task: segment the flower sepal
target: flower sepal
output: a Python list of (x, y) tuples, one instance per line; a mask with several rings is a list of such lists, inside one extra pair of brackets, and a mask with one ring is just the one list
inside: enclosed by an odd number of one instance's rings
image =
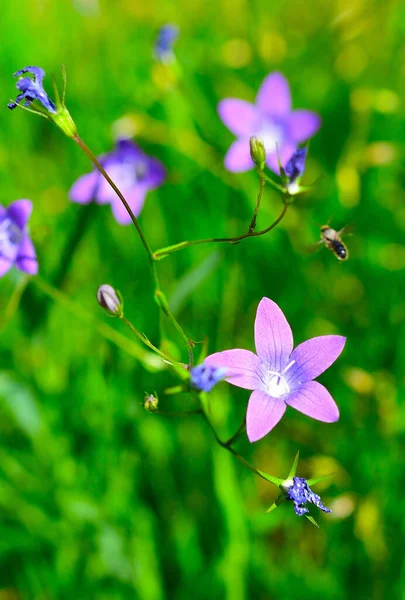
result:
[(319, 528), (318, 524), (310, 514), (306, 504), (308, 502), (314, 504), (324, 512), (330, 512), (332, 511), (324, 506), (319, 496), (312, 491), (309, 486), (318, 483), (331, 475), (329, 474), (318, 478), (306, 480), (296, 476), (299, 457), (299, 452), (297, 452), (289, 473), (285, 479), (281, 479), (267, 474), (259, 470), (257, 471), (263, 478), (277, 486), (281, 491), (281, 493), (272, 505), (267, 509), (266, 513), (269, 513), (276, 509), (279, 505), (285, 501), (293, 501), (295, 513), (299, 516), (304, 516), (315, 526)]

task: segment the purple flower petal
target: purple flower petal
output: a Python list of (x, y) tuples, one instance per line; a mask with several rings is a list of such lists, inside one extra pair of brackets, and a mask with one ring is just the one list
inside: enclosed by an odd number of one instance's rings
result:
[(294, 392), (284, 398), (287, 405), (314, 419), (327, 423), (336, 422), (339, 418), (339, 410), (334, 400), (326, 388), (316, 381), (308, 381), (302, 385)]
[(243, 172), (252, 169), (254, 165), (250, 155), (250, 148), (249, 141), (247, 138), (235, 141), (230, 147), (225, 157), (224, 163), (227, 170), (233, 172)]
[[(141, 211), (144, 203), (146, 192), (145, 186), (133, 188), (130, 192), (125, 192), (125, 197), (133, 213), (137, 217)], [(132, 223), (132, 220), (127, 210), (119, 198), (116, 196), (111, 202), (111, 206), (114, 218), (121, 225), (127, 225)]]
[(227, 369), (227, 375), (224, 380), (233, 385), (246, 389), (253, 390), (260, 386), (261, 380), (260, 360), (254, 353), (243, 349), (234, 349), (216, 353), (209, 356), (204, 360), (204, 364), (214, 367)]
[(316, 113), (306, 110), (296, 110), (291, 113), (288, 118), (289, 132), (290, 136), (297, 144), (305, 141), (314, 135), (319, 129), (321, 125), (321, 119)]
[(82, 176), (74, 183), (69, 192), (69, 197), (71, 201), (76, 202), (82, 204), (87, 204), (94, 200), (96, 195), (97, 186), (101, 176), (97, 171), (93, 171), (89, 173)]
[(252, 104), (246, 101), (232, 98), (228, 98), (221, 101), (218, 106), (218, 112), (221, 119), (225, 125), (234, 135), (239, 137), (244, 136), (249, 136), (253, 135), (255, 129), (258, 121), (258, 112), (256, 107)]
[(337, 335), (326, 335), (312, 338), (300, 344), (291, 354), (290, 360), (294, 360), (296, 364), (291, 369), (289, 379), (289, 385), (293, 388), (300, 384), (316, 378), (334, 363), (343, 350), (346, 341), (345, 337)]
[(4, 258), (0, 256), (0, 277), (4, 276), (10, 269), (12, 267), (13, 263), (13, 262), (6, 258)]
[(154, 189), (162, 185), (166, 178), (166, 170), (162, 163), (158, 159), (151, 157), (153, 158), (148, 158), (148, 172), (146, 176), (141, 182), (150, 189)]
[(17, 268), (31, 275), (34, 275), (38, 273), (38, 264), (35, 249), (28, 235), (25, 235), (21, 242), (19, 249), (17, 258), (15, 264)]
[(262, 438), (273, 429), (283, 416), (286, 409), (286, 405), (282, 399), (277, 398), (273, 398), (260, 390), (255, 390), (251, 395), (249, 400), (246, 419), (247, 436), (250, 442), (255, 442)]
[[(284, 169), (286, 165), (293, 155), (296, 150), (296, 146), (290, 142), (287, 142), (279, 149), (279, 153), (281, 165), (282, 165)], [(277, 174), (280, 174), (278, 162), (278, 158), (277, 151), (273, 153), (268, 155), (266, 161), (266, 163), (271, 170)]]
[(21, 200), (17, 200), (7, 207), (7, 211), (8, 215), (12, 220), (20, 229), (24, 228), (31, 214), (32, 210), (32, 201), (25, 199)]
[(291, 109), (291, 96), (288, 82), (282, 74), (278, 72), (274, 72), (267, 76), (259, 90), (257, 97), (257, 104), (260, 110), (271, 116), (283, 116), (288, 114)]
[(263, 298), (260, 302), (257, 311), (255, 322), (255, 340), (256, 350), (261, 362), (265, 364), (268, 370), (281, 372), (286, 365), (293, 348), (293, 337), (291, 329), (283, 313), (276, 303), (267, 298)]

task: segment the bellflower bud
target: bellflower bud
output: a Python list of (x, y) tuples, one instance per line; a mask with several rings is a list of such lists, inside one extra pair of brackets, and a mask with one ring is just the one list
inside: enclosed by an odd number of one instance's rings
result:
[(159, 401), (157, 397), (155, 395), (151, 394), (145, 396), (143, 406), (148, 412), (156, 412), (158, 409), (158, 405)]
[(97, 293), (97, 302), (109, 315), (117, 317), (123, 317), (123, 302), (120, 293), (114, 289), (111, 285), (107, 284), (103, 284), (98, 288)]
[(263, 141), (260, 137), (256, 136), (252, 136), (249, 141), (250, 145), (250, 151), (251, 157), (253, 161), (259, 169), (263, 169), (265, 165), (266, 157), (266, 153)]

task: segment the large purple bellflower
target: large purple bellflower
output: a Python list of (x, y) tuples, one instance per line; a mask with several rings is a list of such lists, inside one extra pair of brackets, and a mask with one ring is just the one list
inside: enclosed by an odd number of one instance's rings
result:
[(316, 337), (303, 342), (293, 350), (293, 337), (291, 329), (281, 309), (271, 299), (263, 298), (259, 304), (255, 322), (255, 342), (257, 354), (243, 349), (233, 349), (209, 355), (203, 363), (218, 368), (223, 367), (227, 369), (226, 381), (236, 386), (253, 391), (250, 397), (247, 412), (247, 435), (251, 442), (257, 441), (270, 432), (283, 416), (288, 405), (313, 418), (325, 422), (336, 422), (339, 417), (338, 407), (330, 394), (323, 385), (313, 380), (323, 372), (338, 358), (344, 347), (346, 338), (338, 335), (331, 335)]

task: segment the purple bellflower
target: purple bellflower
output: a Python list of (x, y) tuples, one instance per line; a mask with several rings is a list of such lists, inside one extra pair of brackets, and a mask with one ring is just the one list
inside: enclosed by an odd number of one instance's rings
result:
[[(161, 186), (166, 177), (165, 169), (160, 161), (155, 158), (147, 156), (135, 143), (127, 139), (119, 139), (114, 150), (104, 155), (99, 158), (101, 164), (108, 174), (124, 195), (135, 216), (138, 216), (142, 208), (147, 191)], [(72, 201), (83, 204), (87, 204), (93, 201), (99, 204), (111, 204), (113, 215), (118, 223), (124, 225), (131, 223), (131, 219), (121, 201), (105, 179), (95, 168), (93, 171), (80, 177), (73, 185), (68, 195)]]
[(176, 25), (170, 24), (166, 24), (160, 28), (158, 34), (154, 47), (154, 59), (165, 64), (168, 64), (174, 60), (173, 45), (178, 37), (179, 33), (179, 29)]
[(7, 273), (14, 264), (18, 269), (34, 276), (38, 271), (38, 265), (35, 250), (27, 231), (27, 223), (32, 211), (32, 201), (24, 199), (14, 202), (6, 208), (0, 205), (0, 277)]
[(291, 329), (281, 309), (271, 299), (263, 298), (258, 306), (255, 323), (255, 342), (257, 354), (243, 349), (234, 349), (216, 353), (207, 357), (203, 364), (229, 369), (224, 380), (233, 385), (253, 391), (250, 397), (247, 412), (247, 437), (252, 442), (257, 441), (270, 432), (283, 416), (288, 405), (310, 417), (325, 422), (336, 422), (339, 417), (338, 407), (330, 394), (323, 385), (313, 380), (333, 364), (343, 350), (346, 338), (336, 335), (331, 335), (316, 337), (303, 342), (293, 350), (293, 337)]
[[(19, 77), (16, 83), (16, 86), (20, 93), (17, 97), (15, 102), (10, 102), (7, 107), (12, 110), (14, 109), (24, 100), (24, 106), (29, 107), (32, 103), (35, 100), (39, 101), (48, 112), (55, 114), (57, 111), (56, 106), (53, 101), (49, 98), (43, 87), (43, 81), (45, 74), (44, 70), (42, 68), (34, 66), (28, 66), (14, 73), (14, 77)], [(28, 72), (33, 77), (20, 77)]]
[(192, 387), (200, 391), (209, 392), (218, 382), (224, 378), (227, 373), (227, 369), (222, 368), (218, 368), (204, 364), (200, 364), (192, 369), (190, 372), (190, 379)]
[(306, 479), (294, 476), (292, 481), (284, 482), (283, 488), (285, 492), (286, 499), (293, 501), (295, 513), (299, 516), (309, 513), (309, 509), (304, 505), (308, 502), (313, 504), (327, 514), (333, 511), (324, 506), (319, 495), (315, 494), (310, 488)]
[(255, 167), (250, 154), (249, 141), (250, 137), (255, 136), (262, 138), (267, 156), (266, 162), (269, 168), (279, 174), (277, 148), (283, 168), (292, 156), (298, 145), (311, 137), (319, 130), (321, 122), (319, 117), (316, 113), (306, 110), (292, 110), (290, 90), (286, 79), (281, 73), (275, 72), (267, 76), (258, 92), (255, 104), (240, 99), (228, 98), (221, 101), (218, 106), (219, 115), (225, 125), (238, 139), (232, 144), (225, 157), (225, 167), (232, 172), (243, 172)]

